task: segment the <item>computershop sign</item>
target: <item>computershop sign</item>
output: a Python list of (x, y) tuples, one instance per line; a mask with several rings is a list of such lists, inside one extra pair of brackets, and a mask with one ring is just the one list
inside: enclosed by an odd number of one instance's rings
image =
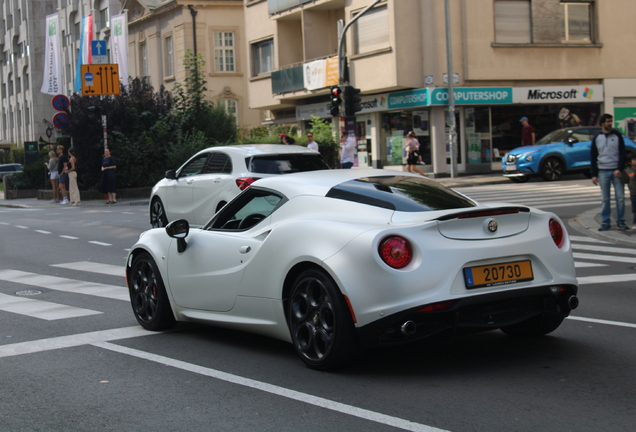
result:
[[(479, 88), (465, 87), (454, 89), (454, 100), (455, 104), (460, 105), (498, 104), (508, 104), (513, 103), (513, 92), (511, 87), (493, 87)], [(447, 105), (449, 97), (448, 88), (434, 88), (431, 93), (431, 105)]]
[(590, 85), (588, 86), (560, 86), (520, 87), (514, 88), (513, 98), (515, 103), (567, 103), (590, 102), (603, 102), (603, 85)]

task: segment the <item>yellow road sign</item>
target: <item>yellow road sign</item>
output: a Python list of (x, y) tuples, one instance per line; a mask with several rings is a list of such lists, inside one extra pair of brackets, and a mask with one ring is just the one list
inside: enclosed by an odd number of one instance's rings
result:
[(81, 65), (82, 93), (83, 96), (116, 95), (120, 93), (119, 70), (118, 64), (93, 64), (89, 65)]

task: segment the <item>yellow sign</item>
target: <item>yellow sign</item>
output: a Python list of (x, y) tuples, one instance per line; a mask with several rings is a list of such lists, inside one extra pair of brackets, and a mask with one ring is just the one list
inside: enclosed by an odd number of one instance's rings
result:
[(82, 95), (87, 96), (114, 95), (120, 94), (119, 68), (119, 64), (93, 64), (89, 65), (81, 65)]
[(326, 79), (325, 86), (328, 87), (334, 85), (339, 85), (339, 72), (338, 57), (326, 58)]

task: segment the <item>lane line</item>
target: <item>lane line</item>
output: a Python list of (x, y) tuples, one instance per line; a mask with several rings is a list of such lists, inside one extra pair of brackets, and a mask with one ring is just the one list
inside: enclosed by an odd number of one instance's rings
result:
[(99, 263), (87, 261), (83, 261), (79, 262), (66, 263), (54, 264), (50, 267), (55, 267), (88, 272), (108, 275), (119, 276), (125, 277), (125, 266), (119, 266)]
[(568, 237), (575, 242), (594, 243), (611, 244), (611, 242), (605, 241), (591, 237), (579, 236), (574, 236), (572, 235)]
[(636, 281), (636, 273), (631, 274), (627, 274), (605, 275), (595, 276), (579, 277), (577, 278), (579, 285), (590, 284), (601, 284), (605, 285), (611, 283)]
[(636, 263), (636, 258), (618, 256), (602, 255), (574, 252), (573, 253), (573, 257), (576, 259), (585, 259), (601, 261), (616, 262), (632, 263)]
[(35, 232), (45, 234), (51, 234), (51, 232), (42, 230), (35, 230)]
[(49, 321), (54, 320), (101, 314), (102, 312), (39, 300), (29, 298), (17, 297), (0, 293), (0, 310), (17, 314), (45, 320)]
[(566, 318), (568, 319), (586, 322), (596, 323), (616, 326), (623, 327), (632, 328), (636, 328), (636, 324), (606, 320), (597, 319), (580, 317), (576, 316), (570, 316)]
[(66, 235), (60, 235), (59, 237), (68, 239), (75, 240), (79, 239), (79, 237), (70, 236)]
[(130, 348), (106, 342), (96, 342), (91, 345), (101, 348), (190, 372), (246, 387), (332, 411), (409, 431), (426, 432), (443, 432), (444, 430), (369, 410), (315, 396), (278, 386), (209, 368)]
[(602, 252), (623, 254), (636, 255), (636, 250), (633, 248), (629, 248), (609, 247), (605, 246), (585, 245), (575, 243), (572, 245), (573, 249), (582, 250), (586, 250), (596, 252)]
[(17, 228), (24, 229), (29, 229), (29, 227), (20, 225), (16, 225), (15, 227)]
[(126, 301), (130, 301), (127, 287), (88, 282), (46, 275), (42, 275), (14, 270), (0, 270), (0, 280), (50, 289), (64, 292), (84, 294), (111, 299)]
[(103, 246), (112, 246), (112, 244), (105, 243), (97, 241), (88, 241), (88, 243)]
[(575, 268), (582, 268), (601, 267), (606, 267), (610, 265), (608, 264), (591, 263), (585, 262), (580, 262), (576, 261), (574, 262)]
[(37, 340), (4, 345), (0, 345), (0, 358), (16, 356), (41, 352), (58, 349), (68, 348), (92, 344), (96, 342), (126, 339), (152, 335), (161, 334), (161, 332), (154, 332), (148, 331), (137, 325), (135, 326), (113, 329), (84, 333)]

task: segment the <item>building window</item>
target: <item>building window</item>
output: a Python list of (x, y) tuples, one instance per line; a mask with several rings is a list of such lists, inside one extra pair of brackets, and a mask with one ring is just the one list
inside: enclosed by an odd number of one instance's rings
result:
[(174, 77), (173, 54), (173, 40), (172, 36), (165, 37), (165, 71), (166, 77)]
[(583, 3), (561, 2), (561, 14), (563, 18), (561, 30), (562, 41), (570, 43), (588, 43), (592, 41), (591, 33), (592, 29), (591, 22), (591, 3)]
[(220, 104), (224, 105), (225, 109), (227, 113), (233, 115), (238, 125), (238, 105), (236, 100), (232, 99), (220, 99), (219, 102)]
[(28, 91), (30, 87), (29, 82), (29, 77), (28, 70), (25, 69), (24, 74), (24, 85), (25, 91)]
[(374, 51), (389, 47), (389, 19), (387, 6), (383, 6), (372, 9), (360, 18), (354, 24), (354, 52), (357, 54)]
[(253, 76), (270, 72), (273, 70), (273, 39), (268, 40), (252, 44), (251, 48), (252, 50), (252, 60), (253, 70), (252, 72)]
[(235, 43), (234, 32), (214, 32), (214, 45), (215, 67), (216, 72), (235, 72)]
[(75, 24), (74, 22), (73, 31), (74, 41), (76, 42), (80, 40), (81, 33), (80, 26), (80, 22), (76, 22)]
[(17, 94), (21, 93), (22, 89), (21, 88), (21, 77), (17, 76), (19, 77), (16, 77), (16, 92)]
[(140, 66), (141, 76), (144, 77), (148, 76), (148, 66), (147, 47), (146, 43), (142, 43), (140, 46)]
[(496, 1), (494, 5), (495, 29), (495, 42), (499, 43), (524, 44), (531, 43), (531, 16), (530, 1), (525, 1), (515, 0), (513, 1)]
[(14, 92), (13, 81), (12, 75), (10, 74), (9, 73), (8, 82), (8, 87), (9, 97), (13, 96)]
[(100, 24), (99, 30), (109, 27), (108, 17), (108, 8), (106, 8), (99, 11), (99, 26)]

